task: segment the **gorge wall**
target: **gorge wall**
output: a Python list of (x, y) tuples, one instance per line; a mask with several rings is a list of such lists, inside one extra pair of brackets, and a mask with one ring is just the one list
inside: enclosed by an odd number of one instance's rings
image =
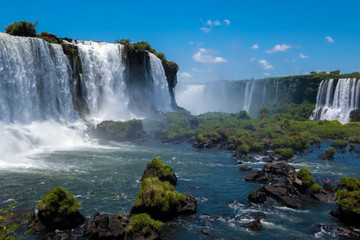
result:
[(150, 52), (144, 51), (131, 50), (129, 46), (100, 42), (59, 39), (50, 34), (45, 35), (44, 39), (12, 36), (4, 33), (0, 33), (0, 121), (26, 123), (51, 119), (56, 120), (74, 121), (80, 118), (97, 119), (127, 120), (136, 117), (146, 117), (162, 110), (171, 110), (177, 106), (174, 98), (173, 89), (176, 84), (176, 76), (177, 68), (164, 70), (162, 61)]

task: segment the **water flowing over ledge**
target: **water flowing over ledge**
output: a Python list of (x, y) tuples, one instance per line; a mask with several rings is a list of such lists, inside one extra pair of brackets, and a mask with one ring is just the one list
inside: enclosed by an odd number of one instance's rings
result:
[(341, 78), (338, 80), (331, 79), (327, 80), (323, 80), (320, 84), (318, 92), (317, 97), (316, 107), (312, 114), (311, 119), (318, 120), (339, 120), (342, 124), (350, 122), (350, 113), (351, 111), (359, 108), (360, 86), (359, 87), (360, 80), (355, 78)]

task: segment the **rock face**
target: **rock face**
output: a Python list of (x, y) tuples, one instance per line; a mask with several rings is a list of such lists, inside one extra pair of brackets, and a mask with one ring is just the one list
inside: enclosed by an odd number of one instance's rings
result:
[(295, 208), (301, 206), (302, 196), (300, 190), (295, 186), (301, 186), (301, 181), (296, 178), (296, 173), (295, 168), (290, 165), (286, 163), (279, 163), (275, 164), (269, 163), (265, 164), (262, 170), (256, 170), (251, 172), (245, 179), (246, 181), (253, 182), (257, 182), (266, 184), (256, 191), (251, 191), (248, 197), (250, 202), (257, 203), (263, 203), (267, 200), (271, 199), (276, 201), (283, 205), (288, 207)]
[(83, 230), (83, 235), (87, 237), (89, 240), (104, 239), (124, 239), (125, 235), (125, 227), (129, 224), (129, 220), (125, 217), (119, 215), (115, 215), (109, 220), (108, 214), (95, 213), (88, 221), (85, 226)]
[(40, 232), (44, 231), (48, 232), (57, 230), (65, 230), (75, 228), (81, 225), (85, 220), (84, 216), (78, 211), (64, 217), (58, 216), (52, 217), (54, 216), (45, 217), (38, 214), (34, 220), (35, 228), (39, 230)]

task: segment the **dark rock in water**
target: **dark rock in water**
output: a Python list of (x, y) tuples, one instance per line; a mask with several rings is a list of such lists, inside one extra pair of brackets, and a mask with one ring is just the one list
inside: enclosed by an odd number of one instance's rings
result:
[(321, 202), (329, 203), (334, 204), (336, 204), (335, 200), (335, 196), (334, 193), (329, 192), (325, 192), (315, 193), (311, 192), (311, 196), (317, 200)]
[(214, 237), (215, 235), (216, 234), (209, 233), (208, 230), (201, 230), (200, 233), (206, 236), (210, 237)]
[(186, 215), (195, 214), (197, 210), (197, 200), (193, 197), (187, 194), (185, 194), (186, 198), (186, 202), (182, 205), (177, 206), (176, 210), (177, 210), (176, 216), (177, 215)]
[(268, 155), (268, 151), (267, 150), (263, 150), (258, 154), (261, 156), (267, 156)]
[(248, 196), (248, 200), (253, 203), (264, 203), (266, 200), (266, 194), (264, 192), (258, 191), (251, 191)]
[(262, 225), (260, 221), (261, 220), (256, 220), (252, 221), (247, 224), (246, 225), (245, 227), (250, 230), (253, 231), (260, 231), (262, 229)]
[(342, 211), (339, 209), (335, 209), (330, 212), (331, 215), (336, 218), (347, 224), (352, 226), (356, 226), (359, 227), (360, 225), (360, 215), (350, 212), (346, 212)]
[(66, 230), (70, 229), (75, 228), (81, 225), (85, 220), (84, 216), (78, 211), (75, 212), (64, 217), (58, 216), (48, 216), (50, 217), (41, 216), (38, 214), (35, 219), (33, 225), (34, 223), (35, 231), (37, 232), (41, 235), (44, 232), (51, 232), (57, 230), (55, 229), (62, 230)]
[(286, 179), (296, 174), (295, 168), (290, 165), (286, 163), (282, 163), (272, 164), (270, 163), (265, 165), (261, 171), (259, 170), (252, 171), (245, 179), (245, 180), (250, 182), (269, 183), (275, 183), (279, 182), (275, 179), (277, 178), (283, 180), (281, 181), (286, 181)]
[(320, 160), (327, 161), (334, 161), (334, 156), (329, 154), (324, 153), (318, 156), (319, 161)]
[(262, 157), (262, 161), (267, 163), (271, 163), (274, 161), (272, 159), (268, 157), (264, 157), (263, 159)]
[(95, 213), (87, 222), (83, 230), (83, 235), (87, 237), (89, 240), (114, 239), (124, 239), (125, 235), (125, 227), (129, 224), (129, 220), (125, 217), (120, 215), (115, 215), (109, 220), (108, 214)]
[(325, 191), (327, 191), (333, 193), (336, 191), (336, 186), (335, 186), (328, 182), (325, 182), (323, 187)]
[(241, 171), (252, 171), (252, 168), (251, 167), (246, 165), (247, 166), (243, 166), (238, 169)]
[(240, 161), (237, 161), (238, 166), (239, 165), (243, 164), (243, 162), (239, 160)]
[(259, 220), (266, 219), (266, 214), (262, 212), (257, 212), (259, 213), (255, 213), (251, 216), (253, 216), (255, 220)]
[(360, 239), (360, 231), (357, 229), (351, 228), (353, 227), (339, 227), (337, 230), (337, 234), (344, 237), (351, 239)]
[(336, 185), (338, 184), (338, 181), (331, 178), (318, 178), (317, 177), (316, 182), (325, 183), (330, 183)]
[(262, 187), (259, 191), (264, 191), (267, 195), (268, 196), (276, 200), (285, 206), (292, 208), (296, 208), (301, 206), (301, 195), (295, 187), (291, 185), (282, 184), (270, 185), (272, 184), (267, 184)]

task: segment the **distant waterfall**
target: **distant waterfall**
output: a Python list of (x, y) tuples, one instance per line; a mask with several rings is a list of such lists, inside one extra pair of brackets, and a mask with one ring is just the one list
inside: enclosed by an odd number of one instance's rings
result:
[(244, 104), (242, 109), (248, 112), (249, 112), (250, 107), (252, 102), (252, 98), (254, 89), (255, 83), (254, 81), (248, 81), (246, 84), (246, 86), (245, 91), (243, 95), (244, 95)]
[(165, 73), (161, 60), (151, 53), (149, 53), (150, 59), (151, 71), (151, 75), (153, 79), (153, 94), (152, 92), (153, 101), (158, 108), (158, 109), (167, 110), (171, 110), (171, 98)]
[(355, 109), (359, 108), (359, 103), (360, 91), (359, 87), (360, 81), (359, 79), (343, 78), (338, 80), (335, 86), (334, 85), (335, 80), (332, 79), (328, 80), (323, 80), (320, 84), (319, 89), (317, 95), (317, 100), (316, 107), (312, 114), (311, 119), (322, 120), (326, 119), (329, 120), (338, 120), (343, 123), (349, 122), (350, 118), (350, 112)]
[(0, 32), (0, 121), (28, 123), (33, 121), (54, 119), (57, 120), (64, 119), (70, 121), (77, 118), (77, 114), (74, 110), (70, 88), (70, 84), (72, 76), (72, 71), (67, 57), (63, 52), (61, 45), (55, 44), (50, 44), (40, 39), (34, 38), (14, 37)]

